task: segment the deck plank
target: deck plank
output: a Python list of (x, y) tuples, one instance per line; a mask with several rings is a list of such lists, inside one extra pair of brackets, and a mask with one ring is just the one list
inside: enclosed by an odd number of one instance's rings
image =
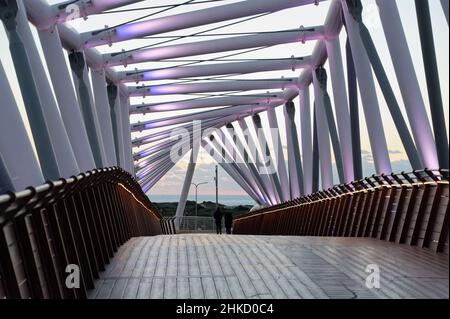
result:
[[(110, 299), (237, 299), (334, 298), (361, 298), (365, 299), (382, 298), (422, 298), (449, 299), (449, 276), (448, 255), (438, 254), (426, 249), (366, 238), (285, 237), (281, 236), (222, 236), (207, 234), (184, 234), (180, 235), (134, 238), (123, 245), (96, 283), (96, 288), (88, 292), (89, 298)], [(370, 289), (366, 287), (366, 266), (374, 263), (380, 267), (381, 289)]]

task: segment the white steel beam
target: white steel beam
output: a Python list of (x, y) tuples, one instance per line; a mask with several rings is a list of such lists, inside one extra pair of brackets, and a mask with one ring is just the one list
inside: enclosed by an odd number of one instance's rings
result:
[(333, 174), (331, 157), (331, 153), (329, 128), (325, 111), (323, 92), (320, 87), (320, 84), (317, 78), (315, 71), (312, 72), (313, 77), (315, 97), (315, 109), (319, 151), (321, 172), (322, 189), (326, 190), (334, 186), (333, 179)]
[(52, 30), (42, 30), (38, 31), (53, 88), (59, 106), (59, 110), (62, 118), (80, 170), (86, 172), (95, 168), (95, 164), (88, 138), (84, 121), (82, 117), (68, 69), (60, 39), (58, 27), (56, 27)]
[(88, 32), (82, 34), (82, 45), (86, 48), (119, 42), (132, 39), (174, 31), (224, 21), (270, 12), (274, 12), (293, 7), (310, 4), (317, 3), (321, 0), (249, 0), (236, 3), (193, 11), (170, 16), (127, 24), (116, 28), (99, 30)]
[(411, 56), (398, 9), (395, 1), (384, 1), (376, 0), (380, 11), (380, 16), (397, 77), (414, 138), (417, 147), (423, 163), (426, 168), (439, 167), (436, 146), (433, 134), (426, 110), (425, 105)]
[(294, 71), (305, 68), (313, 67), (311, 56), (305, 57), (294, 57), (286, 59), (271, 59), (254, 61), (236, 62), (221, 63), (202, 65), (179, 67), (174, 67), (152, 70), (124, 71), (118, 72), (117, 77), (120, 82), (136, 82), (173, 79), (232, 74), (244, 74), (260, 72), (264, 72), (282, 70), (290, 70)]
[(251, 48), (271, 46), (289, 43), (293, 43), (317, 40), (325, 38), (322, 25), (309, 28), (301, 28), (297, 30), (277, 32), (266, 34), (259, 34), (221, 39), (203, 41), (144, 49), (118, 52), (105, 54), (103, 56), (103, 64), (108, 67), (122, 65), (128, 65), (138, 63), (154, 61), (215, 53), (247, 49)]
[(70, 142), (55, 99), (52, 91), (40, 57), (36, 43), (33, 37), (27, 17), (27, 12), (21, 0), (17, 2), (19, 8), (16, 19), (17, 23), (17, 31), (21, 37), (30, 63), (31, 70), (34, 76), (36, 86), (41, 103), (46, 123), (48, 127), (50, 139), (56, 160), (60, 176), (58, 177), (69, 177), (78, 174), (80, 171)]
[(351, 134), (350, 117), (349, 105), (343, 65), (342, 55), (339, 37), (326, 41), (327, 52), (329, 59), (329, 66), (331, 78), (331, 82), (333, 91), (336, 119), (339, 135), (340, 146), (343, 164), (344, 182), (348, 183), (355, 180), (354, 175), (353, 158)]
[(36, 14), (32, 16), (31, 22), (40, 30), (51, 29), (55, 24), (64, 23), (73, 20), (83, 18), (87, 19), (88, 16), (106, 11), (142, 1), (143, 0), (80, 0), (75, 2), (70, 0), (65, 1), (65, 2), (48, 6), (45, 0), (24, 0), (26, 5), (30, 10), (34, 10)]
[(99, 71), (92, 71), (91, 73), (94, 97), (97, 113), (99, 119), (100, 129), (104, 146), (107, 164), (108, 167), (116, 166), (118, 164), (117, 161), (115, 149), (115, 144), (114, 140), (112, 127), (111, 114), (108, 97), (107, 90), (107, 85), (104, 71), (103, 70)]
[(289, 78), (283, 79), (241, 80), (220, 81), (184, 84), (171, 84), (154, 86), (134, 87), (129, 87), (128, 91), (129, 95), (134, 97), (139, 96), (168, 95), (176, 94), (177, 95), (186, 94), (219, 92), (242, 91), (263, 90), (293, 88), (298, 88), (299, 83), (297, 78)]
[(5, 165), (9, 173), (11, 180), (16, 191), (20, 191), (31, 185), (36, 186), (44, 183), (44, 178), (40, 166), (36, 157), (29, 137), (26, 130), (15, 99), (4, 69), (0, 60), (0, 87), (2, 91), (2, 106), (0, 110), (0, 134), (3, 138), (0, 138), (0, 151)]
[(149, 104), (135, 105), (131, 106), (130, 113), (133, 114), (142, 114), (160, 112), (184, 110), (188, 110), (202, 108), (216, 107), (236, 105), (263, 104), (267, 104), (273, 102), (278, 102), (282, 103), (285, 100), (282, 92), (275, 92), (274, 94), (270, 93), (257, 95), (229, 96), (213, 98), (197, 98), (189, 100)]
[(270, 134), (274, 148), (274, 153), (273, 158), (276, 159), (278, 177), (281, 185), (282, 194), (281, 195), (282, 199), (286, 202), (292, 199), (290, 190), (289, 185), (289, 180), (287, 172), (285, 159), (284, 154), (283, 146), (281, 140), (280, 133), (277, 116), (275, 108), (268, 108), (267, 112), (270, 130)]
[(209, 119), (228, 116), (229, 115), (234, 115), (245, 114), (249, 112), (260, 112), (265, 110), (270, 107), (273, 107), (277, 104), (273, 102), (269, 104), (255, 106), (253, 105), (248, 105), (234, 106), (215, 110), (196, 113), (193, 114), (183, 115), (166, 118), (137, 123), (131, 125), (133, 132), (141, 131), (151, 129), (173, 125), (180, 124), (197, 120), (199, 121)]
[(305, 194), (308, 195), (313, 192), (313, 178), (312, 174), (313, 170), (313, 162), (312, 127), (311, 121), (312, 117), (310, 102), (310, 87), (306, 86), (300, 91), (299, 96), (299, 113), (301, 126), (301, 133), (303, 162), (303, 172), (304, 182), (303, 180)]
[(368, 133), (377, 174), (388, 174), (392, 173), (392, 169), (381, 115), (371, 65), (367, 54), (363, 45), (361, 37), (356, 23), (349, 11), (347, 4), (345, 0), (341, 0), (351, 46), (357, 76), (366, 120)]
[(187, 169), (185, 178), (181, 193), (179, 202), (177, 207), (175, 217), (176, 215), (176, 225), (179, 229), (179, 223), (180, 219), (184, 216), (184, 213), (188, 196), (196, 166), (200, 147), (200, 141), (194, 141), (194, 144), (191, 153), (189, 164)]

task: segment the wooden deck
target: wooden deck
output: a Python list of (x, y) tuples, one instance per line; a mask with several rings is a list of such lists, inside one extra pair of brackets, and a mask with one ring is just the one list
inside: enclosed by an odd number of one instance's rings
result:
[[(97, 288), (90, 292), (90, 298), (135, 299), (209, 299), (248, 299), (349, 298), (449, 298), (449, 279), (448, 256), (418, 248), (369, 239), (357, 238), (286, 237), (191, 235), (182, 235), (135, 238), (119, 249), (115, 258), (97, 283)], [(365, 270), (369, 264), (380, 265), (381, 289), (368, 289), (365, 284), (368, 274)]]

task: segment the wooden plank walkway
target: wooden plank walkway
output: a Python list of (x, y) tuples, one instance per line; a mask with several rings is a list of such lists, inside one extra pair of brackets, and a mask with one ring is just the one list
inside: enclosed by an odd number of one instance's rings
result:
[[(376, 240), (360, 238), (284, 237), (256, 236), (221, 236), (202, 234), (187, 234), (183, 235), (134, 238), (120, 248), (116, 256), (96, 284), (96, 289), (90, 292), (90, 298), (107, 299), (255, 299), (346, 298), (449, 298), (449, 279), (448, 256), (419, 248)], [(376, 264), (380, 269), (380, 289), (370, 289), (366, 287), (366, 266)]]

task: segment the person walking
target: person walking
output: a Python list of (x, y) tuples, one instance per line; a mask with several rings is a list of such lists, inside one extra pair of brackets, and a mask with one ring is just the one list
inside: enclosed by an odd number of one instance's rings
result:
[(222, 214), (219, 207), (215, 210), (214, 217), (216, 225), (217, 234), (222, 234)]
[(225, 223), (226, 232), (228, 235), (232, 234), (233, 216), (229, 211), (228, 213), (226, 213), (224, 217)]

